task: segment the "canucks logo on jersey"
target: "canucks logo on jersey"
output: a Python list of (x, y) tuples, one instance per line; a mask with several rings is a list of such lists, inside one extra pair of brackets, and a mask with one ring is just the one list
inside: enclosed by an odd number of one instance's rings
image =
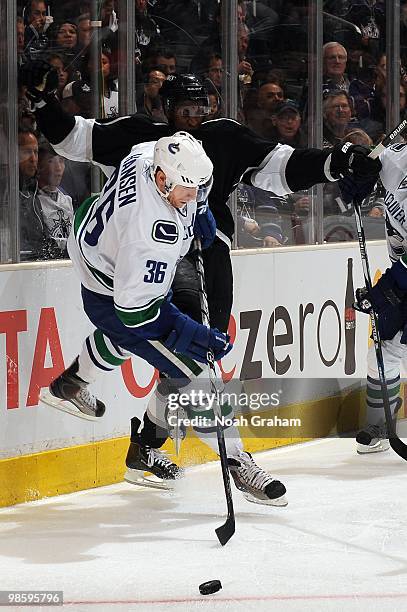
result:
[(175, 244), (177, 241), (179, 236), (178, 227), (176, 223), (171, 221), (158, 220), (153, 224), (152, 234), (152, 238), (157, 242), (171, 244)]

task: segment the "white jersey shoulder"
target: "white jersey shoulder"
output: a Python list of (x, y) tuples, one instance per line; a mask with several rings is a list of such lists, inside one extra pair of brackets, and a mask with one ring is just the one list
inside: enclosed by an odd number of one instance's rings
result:
[(188, 252), (192, 240), (196, 209), (196, 202), (190, 203), (180, 211), (172, 207), (158, 194), (151, 171), (154, 143), (145, 143), (135, 146), (110, 177), (98, 198), (85, 201), (75, 214), (74, 224), (68, 246), (70, 255), (79, 274), (82, 284), (93, 292), (113, 296), (118, 317), (129, 327), (136, 327), (152, 321), (159, 316), (159, 306), (169, 291), (178, 261)]
[(385, 211), (387, 240), (390, 258), (393, 262), (398, 259), (407, 252), (407, 143), (397, 143), (385, 149), (380, 156), (382, 164), (382, 169), (380, 173), (380, 177), (385, 191), (384, 196), (384, 207)]

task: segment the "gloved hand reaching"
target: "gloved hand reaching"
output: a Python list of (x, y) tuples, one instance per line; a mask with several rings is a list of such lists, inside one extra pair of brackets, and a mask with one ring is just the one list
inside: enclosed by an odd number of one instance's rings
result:
[(195, 321), (186, 315), (181, 314), (174, 320), (174, 328), (163, 343), (168, 348), (176, 353), (180, 353), (202, 363), (207, 363), (207, 355), (209, 348), (213, 351), (215, 360), (218, 360), (225, 356), (232, 348), (229, 335), (221, 332), (215, 328), (209, 328)]
[(361, 202), (372, 193), (377, 182), (377, 178), (375, 178), (363, 181), (359, 181), (350, 176), (346, 176), (338, 181), (338, 185), (340, 190), (343, 201), (347, 204), (354, 202)]
[(40, 59), (24, 63), (19, 70), (19, 80), (20, 84), (26, 87), (27, 91), (26, 95), (34, 104), (46, 100), (48, 96), (52, 94), (57, 90), (58, 84), (58, 74), (56, 69), (50, 64), (43, 60)]
[(332, 150), (329, 170), (333, 178), (338, 179), (347, 176), (352, 176), (355, 181), (363, 182), (377, 180), (380, 171), (382, 166), (379, 158), (373, 159), (369, 157), (370, 148), (362, 145), (355, 145), (345, 141), (345, 143), (337, 145)]
[(200, 238), (202, 250), (208, 248), (214, 240), (216, 235), (216, 223), (213, 215), (207, 201), (198, 204), (194, 226), (194, 234), (196, 238)]
[[(391, 267), (380, 278), (370, 291), (365, 288), (360, 288), (356, 290), (356, 300), (354, 306), (356, 310), (367, 313), (373, 308), (377, 316), (379, 331), (381, 340), (389, 340), (393, 338), (398, 331), (404, 329), (407, 319), (407, 291), (400, 288), (395, 279)], [(403, 336), (401, 342), (407, 343), (407, 334), (405, 330)]]

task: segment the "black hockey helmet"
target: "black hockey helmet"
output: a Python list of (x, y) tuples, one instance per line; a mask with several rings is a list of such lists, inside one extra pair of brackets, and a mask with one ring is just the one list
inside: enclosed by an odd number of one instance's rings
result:
[(195, 102), (196, 108), (191, 111), (191, 116), (207, 116), (210, 112), (210, 106), (207, 89), (199, 78), (193, 74), (170, 74), (164, 82), (159, 92), (162, 99), (164, 108), (167, 114), (173, 112), (179, 104), (190, 101)]

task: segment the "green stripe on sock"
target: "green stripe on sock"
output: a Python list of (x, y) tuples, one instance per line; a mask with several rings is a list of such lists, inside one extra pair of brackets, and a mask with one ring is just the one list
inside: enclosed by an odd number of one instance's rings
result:
[(102, 333), (100, 330), (96, 330), (94, 333), (95, 344), (98, 351), (103, 360), (111, 365), (115, 366), (119, 366), (123, 364), (127, 359), (121, 359), (112, 354), (106, 344)]
[[(383, 397), (382, 392), (381, 390), (375, 390), (371, 387), (368, 387), (367, 392), (367, 398), (371, 397), (373, 399), (380, 399)], [(395, 386), (397, 387), (387, 389), (389, 397), (390, 396), (391, 397), (399, 395), (400, 389), (400, 385)]]

